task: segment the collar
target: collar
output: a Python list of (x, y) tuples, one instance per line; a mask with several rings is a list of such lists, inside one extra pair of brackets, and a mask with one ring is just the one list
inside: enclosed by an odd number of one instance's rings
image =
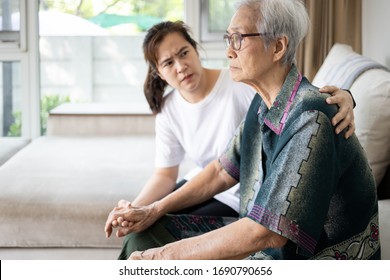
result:
[(292, 65), (291, 69), (288, 74), (284, 83), (281, 90), (277, 96), (273, 104), (267, 113), (264, 119), (264, 123), (273, 131), (278, 135), (282, 133), (290, 108), (295, 97), (300, 84), (302, 80), (302, 76), (295, 65)]

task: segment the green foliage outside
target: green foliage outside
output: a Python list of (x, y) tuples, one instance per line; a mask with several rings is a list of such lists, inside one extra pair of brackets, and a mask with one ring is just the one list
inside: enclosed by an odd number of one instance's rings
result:
[[(63, 103), (70, 102), (70, 97), (65, 95), (65, 97), (57, 95), (49, 95), (41, 97), (40, 112), (41, 135), (45, 135), (47, 128), (47, 122), (50, 110), (51, 110)], [(14, 121), (11, 125), (8, 132), (7, 137), (21, 137), (22, 122), (21, 113), (22, 112), (18, 111), (13, 113)]]
[(56, 107), (63, 103), (70, 102), (70, 97), (68, 96), (51, 95), (47, 95), (42, 97), (41, 98), (40, 116), (41, 122), (41, 135), (45, 135), (46, 134), (47, 126), (47, 122), (49, 114), (50, 111)]
[(236, 1), (228, 0), (210, 0), (209, 3), (209, 27), (211, 27), (210, 31), (215, 32), (224, 32), (226, 29), (229, 23), (234, 11), (234, 6)]
[(14, 121), (9, 128), (9, 130), (7, 136), (12, 137), (20, 137), (21, 135), (21, 124), (22, 126), (21, 117), (21, 112), (19, 111), (15, 112), (13, 112), (13, 117)]
[[(91, 21), (104, 27), (108, 26), (107, 22), (100, 22), (103, 15), (116, 16), (121, 19), (123, 19), (123, 22), (117, 22), (118, 19), (114, 19), (117, 23), (114, 24), (129, 23), (133, 23), (138, 26), (138, 31), (144, 31), (151, 27), (151, 25), (155, 24), (155, 21), (149, 21), (152, 23), (148, 26), (145, 26), (143, 16), (148, 19), (152, 18), (159, 21), (166, 20), (176, 20), (183, 19), (183, 13), (184, 7), (183, 0), (64, 0), (60, 1), (56, 0), (40, 0), (40, 10), (52, 10), (72, 14)], [(129, 17), (129, 21), (126, 21), (125, 17)], [(137, 18), (140, 21), (138, 25)]]

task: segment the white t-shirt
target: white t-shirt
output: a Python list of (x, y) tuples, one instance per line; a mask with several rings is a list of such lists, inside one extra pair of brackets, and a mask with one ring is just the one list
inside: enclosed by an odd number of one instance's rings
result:
[[(172, 91), (165, 98), (161, 113), (157, 114), (156, 119), (156, 151), (155, 166), (161, 168), (174, 166), (180, 164), (186, 155), (192, 161), (200, 168), (198, 170), (194, 170), (184, 178), (189, 179), (195, 175), (211, 161), (218, 158), (225, 149), (229, 141), (238, 126), (243, 119), (255, 94), (254, 90), (245, 84), (232, 81), (230, 77), (228, 69), (223, 69), (214, 87), (208, 95), (202, 101), (193, 104), (186, 101), (177, 90)], [(215, 196), (216, 199), (238, 211), (239, 207), (239, 200), (238, 185)]]

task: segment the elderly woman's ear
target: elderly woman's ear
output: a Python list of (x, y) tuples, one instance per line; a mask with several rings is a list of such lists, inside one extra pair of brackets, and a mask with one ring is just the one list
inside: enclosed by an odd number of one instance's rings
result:
[(278, 38), (277, 38), (275, 42), (274, 43), (274, 61), (281, 61), (287, 51), (288, 41), (288, 37), (286, 36), (282, 36)]

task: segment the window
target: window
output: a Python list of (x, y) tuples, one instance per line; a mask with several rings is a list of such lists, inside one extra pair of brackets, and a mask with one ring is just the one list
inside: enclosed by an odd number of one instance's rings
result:
[[(27, 49), (27, 4), (32, 14), (34, 11), (34, 1), (20, 0), (0, 0), (0, 99), (0, 137), (18, 137), (31, 138), (33, 134), (33, 127), (37, 128), (37, 124), (39, 119), (39, 115), (34, 117), (30, 114), (39, 107), (31, 104), (31, 97), (34, 93), (37, 94), (37, 90), (33, 90), (34, 79), (36, 71), (29, 67), (33, 64), (33, 60), (29, 55), (34, 48), (34, 44), (30, 44), (30, 50)], [(34, 21), (32, 17), (30, 27), (32, 36), (34, 36)]]
[(20, 87), (21, 86), (20, 73), (21, 73), (20, 62), (14, 61), (4, 61), (0, 63), (0, 83), (1, 87), (0, 92), (0, 104), (2, 104), (2, 108), (0, 110), (3, 113), (0, 117), (0, 135), (8, 137), (11, 136), (16, 137), (21, 136), (22, 98)]
[(200, 13), (200, 38), (201, 42), (221, 42), (223, 35), (226, 31), (234, 11), (234, 5), (235, 1), (227, 0), (201, 0)]
[(12, 50), (16, 49), (25, 50), (26, 46), (25, 41), (25, 18), (20, 16), (22, 10), (23, 14), (25, 10), (25, 1), (15, 0), (14, 1), (8, 0), (0, 0), (1, 7), (0, 30), (0, 46), (3, 51), (8, 49)]

